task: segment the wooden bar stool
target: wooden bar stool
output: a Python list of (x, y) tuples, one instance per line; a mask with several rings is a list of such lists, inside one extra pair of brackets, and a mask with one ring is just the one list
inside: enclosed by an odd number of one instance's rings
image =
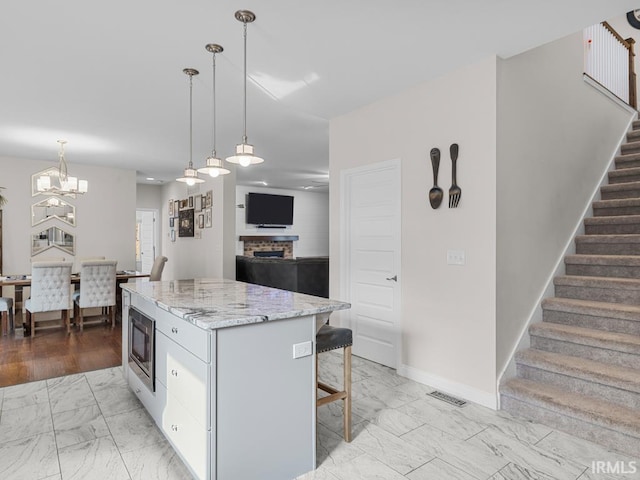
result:
[[(344, 438), (346, 442), (351, 442), (351, 349), (353, 342), (351, 329), (323, 325), (318, 331), (316, 335), (316, 368), (317, 388), (330, 394), (317, 399), (317, 407), (334, 401), (343, 400), (343, 412)], [(334, 387), (321, 382), (318, 378), (318, 370), (319, 354), (328, 351), (337, 349), (343, 347), (343, 370), (344, 374), (343, 383), (343, 390), (339, 390)]]
[(9, 333), (13, 332), (15, 327), (14, 323), (13, 302), (13, 298), (4, 297), (0, 297), (0, 303), (1, 325), (2, 335), (6, 335)]

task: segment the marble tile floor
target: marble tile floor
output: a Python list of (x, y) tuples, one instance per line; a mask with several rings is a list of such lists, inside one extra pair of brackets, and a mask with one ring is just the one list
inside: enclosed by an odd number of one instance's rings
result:
[[(353, 361), (353, 441), (347, 445), (342, 439), (342, 410), (337, 402), (318, 409), (317, 470), (301, 476), (297, 480), (353, 480), (368, 479), (391, 480), (525, 480), (574, 479), (587, 480), (640, 479), (640, 458), (631, 458), (541, 425), (525, 421), (473, 404), (457, 407), (426, 395), (433, 389), (397, 375), (389, 368), (355, 357)], [(122, 379), (120, 367), (101, 370), (0, 388), (0, 479), (5, 480), (128, 480), (167, 480), (192, 478), (185, 467)], [(326, 382), (341, 384), (341, 354), (330, 352), (321, 355), (320, 375)], [(619, 470), (617, 474), (601, 473), (606, 468)], [(600, 472), (593, 470), (593, 462), (600, 462)]]

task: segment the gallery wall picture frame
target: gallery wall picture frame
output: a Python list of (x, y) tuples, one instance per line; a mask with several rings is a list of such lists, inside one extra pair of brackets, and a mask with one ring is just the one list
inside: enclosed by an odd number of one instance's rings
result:
[(188, 199), (188, 208), (194, 208), (194, 196), (189, 196)]
[(180, 210), (183, 210), (189, 208), (189, 203), (188, 199), (181, 199), (180, 202)]
[(195, 230), (194, 238), (199, 239), (203, 238), (202, 237), (202, 230), (196, 229), (198, 230)]
[(170, 228), (174, 228), (174, 224), (175, 218), (173, 217), (172, 216), (169, 220), (169, 224)]
[(171, 240), (173, 242), (177, 241), (176, 240), (176, 237), (175, 230), (172, 229), (170, 232)]
[(198, 217), (198, 228), (201, 229), (205, 228), (205, 215), (203, 214), (199, 214)]
[(197, 195), (195, 196), (194, 197), (194, 208), (196, 212), (198, 212), (202, 211), (202, 203), (203, 205), (202, 199), (203, 199), (202, 195)]
[(205, 219), (204, 224), (205, 228), (211, 228), (212, 226), (212, 210), (211, 208), (207, 208), (206, 210), (205, 208)]
[(174, 211), (173, 209), (174, 215), (172, 216), (177, 217), (178, 217), (179, 211), (179, 200), (174, 200)]
[(169, 213), (169, 217), (173, 217), (174, 215), (174, 201), (175, 200), (171, 199), (169, 201), (169, 210), (168, 208)]
[(210, 190), (206, 192), (206, 198), (205, 207), (208, 208), (212, 207), (212, 200), (213, 194), (212, 190)]
[(179, 237), (194, 237), (194, 213), (193, 209), (185, 209), (180, 211), (179, 219), (178, 232)]

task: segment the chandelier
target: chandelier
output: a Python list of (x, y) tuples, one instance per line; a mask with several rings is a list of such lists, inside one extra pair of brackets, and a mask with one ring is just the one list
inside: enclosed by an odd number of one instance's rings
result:
[(68, 142), (64, 140), (56, 140), (60, 144), (59, 155), (59, 162), (57, 170), (51, 169), (48, 174), (39, 176), (36, 182), (37, 192), (52, 195), (68, 195), (83, 194), (88, 191), (88, 180), (80, 180), (76, 177), (68, 176), (68, 167), (64, 155), (64, 145)]

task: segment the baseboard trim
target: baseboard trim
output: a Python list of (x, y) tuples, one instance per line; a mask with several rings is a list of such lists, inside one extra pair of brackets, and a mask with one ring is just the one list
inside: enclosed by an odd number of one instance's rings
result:
[(484, 391), (434, 375), (430, 374), (407, 365), (401, 364), (397, 369), (397, 373), (402, 376), (446, 393), (483, 406), (495, 410), (498, 408), (498, 404), (497, 393), (492, 393)]

